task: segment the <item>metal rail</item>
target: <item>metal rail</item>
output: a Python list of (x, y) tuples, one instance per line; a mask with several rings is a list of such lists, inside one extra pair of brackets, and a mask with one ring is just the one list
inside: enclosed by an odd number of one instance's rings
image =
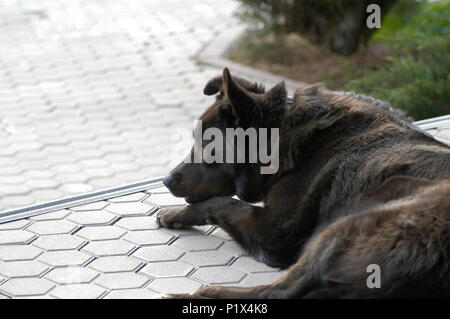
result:
[(417, 126), (424, 130), (429, 129), (440, 127), (448, 124), (450, 127), (450, 115), (444, 115), (446, 116), (442, 116), (424, 120), (418, 121), (414, 123)]
[(84, 194), (47, 202), (39, 204), (11, 210), (0, 213), (0, 224), (11, 221), (30, 217), (63, 209), (74, 207), (112, 198), (126, 195), (159, 187), (163, 186), (162, 182), (162, 178), (155, 178), (157, 179), (147, 180), (122, 186), (105, 189)]

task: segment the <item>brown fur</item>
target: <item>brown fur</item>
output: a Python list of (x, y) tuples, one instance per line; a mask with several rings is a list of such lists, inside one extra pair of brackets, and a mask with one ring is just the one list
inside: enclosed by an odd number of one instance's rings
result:
[[(288, 274), (276, 283), (250, 288), (212, 287), (201, 288), (192, 295), (173, 295), (177, 298), (383, 298), (450, 297), (450, 148), (411, 124), (408, 118), (384, 102), (353, 93), (328, 91), (315, 86), (297, 89), (292, 106), (286, 102), (286, 91), (281, 83), (266, 93), (260, 85), (241, 79), (233, 79), (225, 69), (223, 78), (215, 78), (204, 87), (207, 95), (219, 94), (216, 101), (202, 117), (205, 127), (216, 127), (223, 130), (228, 127), (280, 128), (280, 168), (275, 175), (260, 175), (259, 170), (262, 164), (180, 164), (164, 181), (175, 196), (186, 197), (191, 204), (183, 208), (164, 210), (159, 213), (159, 223), (166, 227), (188, 227), (194, 225), (212, 224), (219, 225), (256, 258), (272, 266), (290, 267)], [(371, 263), (381, 266), (381, 288), (367, 288), (367, 268)], [(264, 208), (249, 203), (263, 200)], [(237, 195), (241, 200), (232, 199), (230, 195)]]

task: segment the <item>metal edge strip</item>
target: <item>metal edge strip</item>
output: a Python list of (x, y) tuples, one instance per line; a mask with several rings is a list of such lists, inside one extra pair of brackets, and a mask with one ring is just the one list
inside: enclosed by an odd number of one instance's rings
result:
[(450, 113), (449, 115), (445, 115), (437, 117), (427, 119), (418, 121), (415, 122), (416, 125), (420, 125), (424, 124), (437, 122), (442, 121), (450, 120)]
[(162, 177), (153, 179), (115, 187), (96, 191), (52, 201), (42, 203), (2, 212), (0, 212), (0, 224), (3, 223), (34, 216), (59, 210), (83, 205), (99, 201), (113, 198), (151, 189), (163, 186), (162, 181)]
[(450, 115), (446, 115), (448, 116), (444, 116), (433, 119), (429, 119), (421, 121), (415, 122), (414, 124), (424, 130), (429, 129), (438, 128), (445, 125), (450, 125)]

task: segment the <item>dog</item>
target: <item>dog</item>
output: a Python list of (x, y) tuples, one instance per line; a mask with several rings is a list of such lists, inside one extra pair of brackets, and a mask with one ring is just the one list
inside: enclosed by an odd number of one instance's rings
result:
[[(160, 211), (156, 218), (162, 227), (179, 228), (208, 224), (219, 225), (256, 259), (274, 267), (289, 268), (286, 276), (271, 284), (248, 288), (212, 286), (200, 288), (192, 294), (173, 294), (173, 298), (450, 298), (450, 147), (438, 141), (412, 124), (410, 119), (384, 102), (356, 93), (330, 91), (318, 86), (308, 86), (297, 89), (290, 102), (283, 81), (266, 92), (262, 85), (232, 75), (224, 68), (223, 75), (209, 80), (204, 89), (204, 95), (216, 95), (216, 101), (201, 115), (202, 129), (215, 128), (223, 132), (228, 128), (279, 128), (279, 167), (275, 174), (261, 174), (262, 163), (190, 163), (183, 161), (164, 179), (164, 183), (174, 196), (185, 198), (189, 205)], [(378, 269), (380, 276), (379, 284), (370, 285), (371, 269)], [(203, 149), (207, 142), (193, 147), (188, 157)], [(263, 201), (263, 206), (251, 204)]]

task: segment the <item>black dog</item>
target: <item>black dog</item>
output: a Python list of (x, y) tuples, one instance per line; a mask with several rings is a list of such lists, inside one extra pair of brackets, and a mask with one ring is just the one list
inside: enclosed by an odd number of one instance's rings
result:
[[(225, 68), (223, 76), (210, 80), (203, 91), (208, 95), (218, 94), (215, 102), (201, 117), (203, 130), (214, 126), (224, 132), (226, 128), (279, 128), (279, 168), (276, 174), (260, 174), (261, 163), (179, 164), (164, 181), (174, 196), (184, 197), (191, 204), (185, 207), (160, 211), (158, 218), (161, 226), (177, 228), (208, 224), (219, 225), (256, 258), (272, 266), (291, 267), (286, 277), (272, 284), (252, 288), (212, 287), (201, 288), (192, 295), (172, 295), (176, 298), (351, 298), (450, 297), (450, 148), (411, 124), (409, 120), (383, 102), (353, 93), (334, 92), (316, 87), (299, 88), (295, 93), (293, 103), (288, 103), (283, 82), (265, 93), (263, 86), (233, 76)], [(381, 284), (374, 288), (368, 286), (368, 271), (374, 265), (381, 270)], [(195, 145), (190, 156), (201, 149), (206, 145)], [(248, 204), (264, 201), (264, 207)], [(235, 194), (242, 200), (232, 199)]]

